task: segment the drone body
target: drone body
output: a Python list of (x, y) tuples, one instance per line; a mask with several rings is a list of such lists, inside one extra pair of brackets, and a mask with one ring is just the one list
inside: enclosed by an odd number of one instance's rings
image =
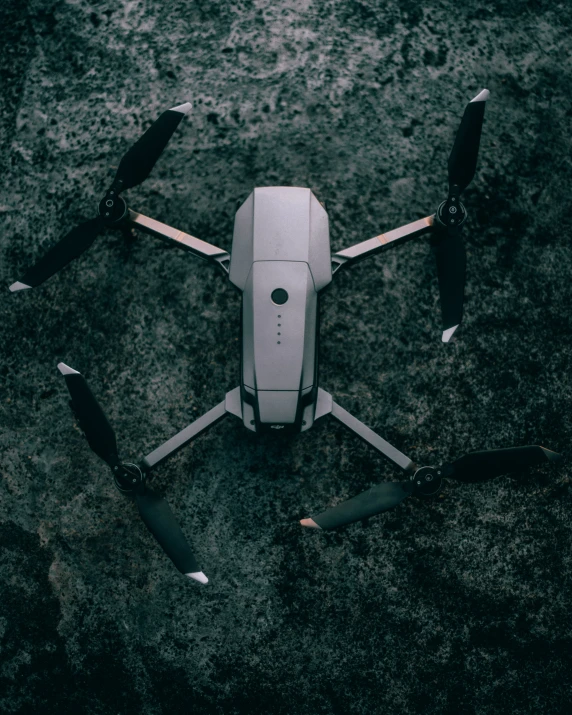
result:
[(328, 218), (325, 210), (309, 189), (289, 187), (266, 187), (253, 190), (236, 214), (229, 279), (242, 293), (241, 407), (244, 426), (256, 432), (270, 428), (297, 431), (308, 429), (313, 423), (317, 397), (318, 346), (318, 293), (330, 283), (332, 278)]
[(467, 213), (459, 198), (474, 176), (488, 90), (481, 91), (466, 107), (449, 159), (449, 193), (435, 213), (367, 240), (331, 255), (327, 211), (309, 189), (285, 186), (256, 188), (237, 210), (231, 254), (202, 240), (129, 209), (120, 193), (141, 183), (147, 177), (182, 118), (192, 109), (189, 102), (165, 111), (122, 158), (114, 182), (99, 205), (98, 216), (73, 229), (9, 289), (14, 292), (37, 286), (86, 250), (105, 228), (132, 227), (158, 237), (218, 266), (242, 295), (240, 385), (226, 394), (224, 400), (136, 463), (120, 461), (114, 432), (81, 373), (60, 362), (59, 366), (71, 395), (71, 405), (91, 448), (111, 467), (117, 489), (134, 498), (145, 523), (179, 571), (205, 584), (208, 580), (198, 566), (189, 545), (166, 500), (147, 487), (149, 475), (163, 461), (229, 414), (241, 420), (247, 429), (257, 432), (297, 433), (309, 429), (316, 420), (330, 414), (404, 472), (403, 482), (385, 482), (310, 519), (302, 519), (301, 524), (328, 530), (393, 508), (408, 496), (431, 496), (439, 492), (444, 476), (466, 481), (483, 481), (505, 473), (560, 458), (557, 454), (536, 445), (471, 453), (440, 467), (421, 467), (341, 407), (318, 384), (318, 298), (340, 268), (429, 233), (437, 264), (443, 324), (442, 341), (448, 342), (461, 322), (465, 279), (465, 252), (460, 232)]

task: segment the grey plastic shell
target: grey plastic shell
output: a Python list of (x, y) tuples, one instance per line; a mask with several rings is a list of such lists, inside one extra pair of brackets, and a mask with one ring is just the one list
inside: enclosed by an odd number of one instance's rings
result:
[[(288, 426), (306, 430), (312, 423), (315, 409), (317, 363), (318, 293), (332, 281), (329, 228), (327, 212), (309, 189), (293, 187), (265, 187), (255, 189), (237, 211), (229, 273), (230, 280), (243, 294), (242, 321), (242, 370), (241, 381), (244, 425), (255, 430), (261, 425), (281, 429)], [(271, 296), (277, 288), (287, 292), (287, 301), (277, 304)]]
[(236, 212), (229, 279), (239, 290), (244, 290), (252, 264), (258, 261), (302, 261), (309, 265), (317, 292), (322, 290), (332, 279), (328, 214), (309, 188), (294, 187), (261, 187), (254, 190)]

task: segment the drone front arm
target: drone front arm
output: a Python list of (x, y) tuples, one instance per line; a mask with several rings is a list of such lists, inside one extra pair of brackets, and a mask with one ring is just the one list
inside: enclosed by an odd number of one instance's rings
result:
[(139, 229), (150, 235), (154, 236), (188, 251), (201, 258), (219, 264), (227, 274), (229, 269), (230, 254), (215, 246), (181, 231), (128, 208), (124, 223), (128, 226)]
[(391, 247), (398, 245), (432, 231), (435, 216), (431, 215), (418, 220), (357, 244), (332, 255), (333, 273), (343, 266), (349, 265), (381, 252)]

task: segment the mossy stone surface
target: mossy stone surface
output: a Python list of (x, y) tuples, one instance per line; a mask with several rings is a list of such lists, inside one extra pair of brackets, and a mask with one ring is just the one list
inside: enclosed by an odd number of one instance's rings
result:
[(0, 710), (7, 713), (116, 713), (479, 715), (571, 712), (572, 649), (570, 622), (572, 505), (569, 462), (479, 484), (452, 483), (433, 501), (408, 500), (391, 512), (328, 534), (301, 528), (297, 521), (400, 473), (340, 426), (326, 419), (290, 441), (253, 436), (236, 419), (223, 422), (156, 471), (152, 485), (165, 493), (211, 582), (206, 586), (188, 581), (172, 567), (74, 424), (58, 361), (83, 372), (117, 432), (122, 458), (138, 459), (216, 404), (238, 383), (240, 298), (213, 268), (148, 236), (108, 232), (82, 257), (37, 289), (10, 294), (7, 287), (72, 226), (93, 216), (124, 152), (164, 109), (190, 100), (194, 105), (145, 184), (125, 194), (131, 207), (230, 251), (234, 210), (255, 186), (308, 186), (327, 205), (334, 251), (434, 212), (448, 190), (446, 162), (464, 105), (484, 87), (490, 89), (476, 179), (464, 194), (468, 272), (464, 322), (449, 345), (442, 345), (435, 263), (425, 238), (339, 273), (322, 303), (320, 385), (346, 408), (419, 463), (437, 464), (476, 449), (537, 443), (571, 457), (572, 247), (572, 114), (571, 5), (561, 2), (356, 1), (118, 2), (7, 0), (0, 9), (0, 469), (0, 649)]

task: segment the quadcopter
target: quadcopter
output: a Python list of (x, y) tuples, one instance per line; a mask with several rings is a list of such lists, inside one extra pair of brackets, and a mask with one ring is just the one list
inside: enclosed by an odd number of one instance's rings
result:
[(70, 405), (91, 449), (110, 466), (117, 489), (135, 499), (141, 518), (180, 573), (202, 583), (208, 582), (167, 501), (146, 485), (150, 472), (172, 455), (229, 414), (239, 419), (247, 429), (257, 433), (296, 434), (308, 430), (315, 421), (330, 414), (404, 472), (404, 481), (382, 483), (361, 494), (300, 522), (304, 526), (327, 530), (355, 522), (395, 507), (408, 496), (431, 497), (439, 492), (445, 478), (478, 482), (562, 457), (557, 453), (536, 445), (472, 452), (439, 467), (420, 466), (344, 409), (318, 385), (318, 306), (320, 295), (340, 269), (427, 234), (436, 258), (443, 326), (442, 341), (448, 343), (462, 320), (466, 258), (461, 232), (467, 213), (459, 197), (474, 178), (488, 89), (483, 89), (465, 108), (448, 161), (448, 195), (433, 214), (331, 254), (328, 215), (325, 208), (309, 188), (279, 186), (255, 188), (236, 211), (231, 253), (129, 208), (121, 193), (145, 181), (183, 117), (193, 108), (188, 102), (165, 111), (123, 156), (112, 184), (98, 206), (98, 215), (71, 230), (9, 289), (13, 292), (36, 287), (87, 250), (106, 228), (134, 228), (159, 238), (217, 266), (242, 295), (240, 385), (226, 394), (221, 402), (136, 463), (120, 461), (114, 431), (82, 374), (63, 363), (58, 363), (71, 397)]

